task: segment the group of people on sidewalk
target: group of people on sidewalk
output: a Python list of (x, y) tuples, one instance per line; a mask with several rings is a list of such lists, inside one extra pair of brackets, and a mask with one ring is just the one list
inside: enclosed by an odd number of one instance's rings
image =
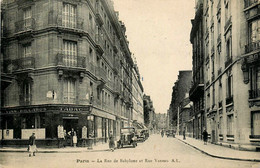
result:
[[(36, 137), (34, 131), (30, 137), (29, 136), (29, 141), (27, 150), (29, 153), (29, 157), (34, 156), (35, 156), (36, 152), (37, 152), (36, 141)], [(77, 141), (76, 130), (75, 132), (73, 128), (69, 133), (68, 133), (71, 138), (70, 140), (71, 144), (72, 147), (72, 143), (74, 147), (76, 147)], [(110, 132), (109, 137), (109, 149), (113, 152), (115, 149), (115, 142), (114, 137), (112, 133), (113, 132)]]
[[(205, 128), (202, 134), (203, 139), (204, 143), (204, 145), (207, 145), (208, 137), (208, 132), (206, 130)], [(185, 129), (183, 132), (183, 140), (187, 139), (186, 138), (185, 133)]]

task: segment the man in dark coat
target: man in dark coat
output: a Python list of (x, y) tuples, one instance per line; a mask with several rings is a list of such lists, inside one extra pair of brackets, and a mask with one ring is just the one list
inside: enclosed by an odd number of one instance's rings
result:
[(204, 130), (203, 133), (203, 137), (204, 145), (207, 145), (208, 134), (206, 130)]
[(33, 134), (29, 137), (29, 148), (28, 146), (29, 152), (29, 157), (31, 157), (32, 152), (34, 157), (35, 155), (36, 150), (36, 146), (35, 139), (36, 141), (35, 133), (31, 133)]

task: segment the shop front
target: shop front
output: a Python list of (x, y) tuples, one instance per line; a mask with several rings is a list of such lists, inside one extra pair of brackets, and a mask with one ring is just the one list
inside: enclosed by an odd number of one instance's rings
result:
[[(39, 105), (19, 107), (1, 108), (1, 145), (6, 146), (26, 146), (30, 135), (34, 132), (36, 136), (36, 142), (38, 146), (50, 146), (56, 147), (60, 145), (64, 146), (71, 145), (67, 140), (72, 130), (74, 130), (78, 140), (78, 145), (82, 144), (83, 135), (87, 135), (87, 131), (89, 126), (87, 118), (91, 113), (91, 106), (67, 105), (59, 105), (48, 104), (44, 105)], [(84, 126), (86, 133), (82, 133), (82, 129)]]

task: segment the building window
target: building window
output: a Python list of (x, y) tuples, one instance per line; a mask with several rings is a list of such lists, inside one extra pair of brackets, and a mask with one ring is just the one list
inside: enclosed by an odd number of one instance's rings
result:
[(248, 52), (250, 52), (256, 50), (260, 48), (260, 19), (256, 20), (255, 20), (249, 23), (249, 37)]
[(63, 5), (62, 21), (62, 25), (66, 27), (75, 28), (76, 28), (76, 6), (74, 5), (69, 4), (65, 3)]
[(64, 80), (63, 91), (63, 97), (64, 103), (73, 104), (77, 103), (76, 102), (76, 84), (75, 79), (71, 78), (68, 78)]
[(31, 57), (31, 43), (26, 43), (28, 44), (23, 45), (23, 56), (24, 58)]
[(213, 91), (212, 96), (212, 105), (215, 105), (215, 85), (213, 83), (213, 88), (212, 88), (213, 90), (212, 93)]
[(31, 21), (32, 16), (32, 12), (31, 7), (27, 7), (29, 8), (24, 9), (23, 15), (24, 23), (24, 28), (30, 28), (32, 25), (32, 19)]
[(94, 62), (93, 52), (92, 48), (89, 48), (89, 58), (90, 62)]
[(32, 93), (31, 95), (32, 90), (32, 86), (31, 81), (26, 79), (22, 84), (21, 87), (20, 100), (20, 105), (30, 105), (32, 100)]
[(233, 113), (232, 115), (228, 115), (227, 118), (227, 135), (234, 135), (233, 128), (234, 130), (234, 118)]
[(223, 134), (223, 118), (222, 115), (219, 119), (219, 134)]
[(260, 97), (260, 68), (259, 64), (257, 65), (256, 65), (252, 67), (250, 67), (250, 85), (249, 98), (255, 98)]
[(252, 123), (252, 130), (251, 131), (252, 135), (260, 135), (260, 112), (253, 112), (252, 115), (252, 119), (251, 117)]
[(93, 26), (94, 28), (93, 23), (93, 18), (91, 14), (89, 14), (89, 19), (90, 27), (93, 31)]
[(232, 47), (231, 38), (227, 40), (226, 45), (226, 60), (230, 60), (228, 59), (232, 58)]
[(65, 65), (66, 66), (76, 66), (77, 64), (77, 44), (76, 42), (68, 41), (64, 40), (63, 43), (63, 52), (64, 56), (63, 58), (63, 62)]
[(226, 95), (227, 99), (230, 98), (232, 98), (233, 94), (233, 81), (232, 77), (233, 79), (232, 75), (228, 75), (227, 79), (226, 80)]

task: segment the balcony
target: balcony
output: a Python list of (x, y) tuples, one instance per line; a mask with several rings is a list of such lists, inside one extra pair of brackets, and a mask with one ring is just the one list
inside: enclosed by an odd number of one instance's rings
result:
[(57, 66), (68, 68), (86, 68), (86, 58), (81, 56), (74, 55), (70, 55), (58, 53), (57, 56)]
[(74, 92), (64, 92), (63, 95), (63, 102), (67, 104), (76, 104), (76, 93)]
[(120, 86), (114, 83), (114, 90), (113, 90), (115, 95), (119, 96), (121, 91)]
[(247, 8), (257, 4), (260, 2), (259, 0), (244, 0), (245, 2), (245, 8)]
[(229, 96), (231, 97), (226, 98), (226, 105), (228, 105), (232, 103), (233, 103), (233, 96)]
[(27, 19), (15, 22), (15, 33), (19, 33), (24, 32), (31, 31), (35, 29), (35, 20), (34, 18), (31, 18)]
[(249, 90), (249, 99), (254, 99), (260, 97), (260, 90)]
[(12, 70), (17, 71), (29, 69), (34, 69), (35, 67), (35, 58), (33, 57), (24, 57), (26, 58), (21, 58), (11, 61), (12, 62), (11, 64), (13, 68), (12, 69)]
[(232, 62), (232, 57), (229, 57), (225, 63), (225, 68), (227, 68)]
[(260, 40), (255, 42), (250, 43), (245, 46), (245, 53), (249, 53), (253, 51), (260, 50)]
[(49, 12), (49, 16), (48, 21), (49, 26), (54, 27), (58, 27), (60, 31), (61, 30), (69, 32), (78, 33), (82, 33), (84, 26), (84, 21), (81, 17), (77, 16), (72, 16), (59, 14), (55, 15), (54, 16), (53, 12)]
[(204, 85), (201, 81), (201, 84), (200, 82), (196, 82), (196, 84), (195, 82), (189, 92), (190, 98), (192, 100), (198, 100), (199, 95), (200, 96), (203, 96), (204, 89)]
[(224, 32), (226, 32), (232, 24), (232, 20), (231, 22), (232, 17), (230, 15), (230, 17), (226, 22), (224, 28)]

